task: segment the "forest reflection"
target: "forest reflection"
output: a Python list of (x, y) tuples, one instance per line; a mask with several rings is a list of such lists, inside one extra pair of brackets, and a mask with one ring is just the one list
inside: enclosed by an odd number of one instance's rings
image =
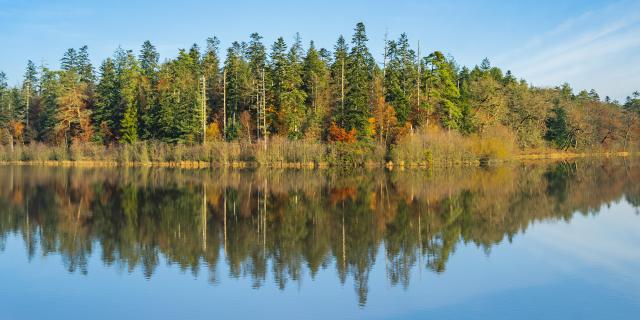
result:
[(243, 171), (162, 169), (158, 168), (94, 169), (0, 166), (0, 251), (9, 234), (22, 236), (30, 259), (36, 255), (59, 254), (69, 272), (88, 273), (88, 259), (97, 245), (104, 265), (117, 265), (131, 271), (139, 267), (149, 279), (163, 259), (198, 276), (205, 272), (213, 284), (218, 280), (220, 263), (226, 264), (232, 277), (249, 277), (257, 289), (272, 277), (281, 289), (306, 277), (314, 277), (320, 269), (335, 269), (341, 282), (352, 279), (361, 305), (366, 304), (369, 275), (377, 259), (384, 264), (389, 284), (408, 287), (412, 269), (421, 268), (438, 273), (445, 272), (448, 260), (460, 243), (473, 244), (488, 252), (494, 246), (526, 230), (535, 221), (570, 220), (574, 214), (597, 214), (601, 206), (624, 199), (635, 207), (640, 206), (640, 168), (632, 159), (618, 159), (536, 164), (519, 164), (488, 168), (457, 168), (446, 170), (422, 171), (365, 172), (347, 175), (330, 171), (290, 171), (268, 170)]

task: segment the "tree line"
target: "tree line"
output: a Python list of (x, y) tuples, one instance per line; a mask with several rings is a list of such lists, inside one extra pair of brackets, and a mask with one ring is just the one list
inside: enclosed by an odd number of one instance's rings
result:
[(197, 45), (179, 51), (176, 57), (162, 62), (156, 48), (147, 40), (138, 52), (119, 48), (96, 69), (91, 63), (87, 46), (65, 51), (58, 70), (28, 62), (22, 85), (9, 87), (4, 73), (0, 73), (0, 126), (2, 142), (9, 145), (37, 142), (56, 145), (87, 143), (109, 145), (133, 143), (140, 140), (192, 144), (216, 140), (256, 142), (265, 142), (272, 136), (323, 141), (376, 143), (391, 146), (422, 128), (435, 127), (465, 136), (511, 135), (520, 150), (541, 148), (626, 150), (636, 146), (639, 134), (640, 94), (636, 91), (622, 103), (606, 97), (601, 98), (595, 90), (575, 92), (566, 83), (554, 88), (538, 88), (490, 64), (488, 58), (472, 68), (460, 66), (454, 58), (437, 51), (422, 56), (419, 44), (415, 50), (404, 32), (395, 40), (386, 39), (382, 61), (376, 61), (367, 47), (368, 40), (364, 24), (358, 22), (350, 42), (340, 35), (332, 51), (316, 47), (312, 40), (306, 47), (298, 33), (289, 45), (281, 36), (268, 49), (258, 32), (251, 34), (248, 41), (232, 43), (222, 61), (219, 40), (215, 37), (207, 39), (204, 49)]

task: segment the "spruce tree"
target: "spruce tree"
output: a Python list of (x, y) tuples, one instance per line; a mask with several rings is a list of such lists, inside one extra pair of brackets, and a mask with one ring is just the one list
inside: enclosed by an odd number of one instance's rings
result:
[(371, 136), (370, 128), (368, 124), (371, 113), (370, 94), (372, 86), (373, 59), (366, 45), (367, 39), (364, 23), (358, 23), (355, 28), (355, 32), (352, 39), (352, 48), (347, 60), (347, 68), (346, 72), (347, 86), (345, 101), (345, 110), (343, 122), (347, 130), (356, 129), (360, 138)]
[(271, 91), (273, 96), (272, 101), (277, 113), (280, 112), (282, 104), (282, 96), (284, 91), (283, 87), (283, 83), (286, 76), (286, 70), (288, 62), (286, 54), (287, 46), (283, 38), (279, 37), (274, 43), (271, 48), (270, 59), (270, 77), (272, 81)]
[(150, 41), (144, 41), (138, 57), (140, 68), (140, 82), (139, 99), (138, 122), (139, 134), (141, 138), (146, 139), (156, 137), (155, 118), (157, 99), (156, 88), (158, 84), (158, 67), (159, 55), (155, 48)]
[(347, 66), (348, 47), (346, 41), (342, 35), (338, 39), (334, 48), (333, 62), (331, 66), (331, 85), (333, 109), (333, 119), (340, 127), (344, 127), (345, 111), (344, 104), (345, 92), (347, 83), (345, 74)]
[(250, 72), (249, 67), (244, 58), (246, 47), (245, 43), (234, 42), (231, 47), (227, 50), (227, 58), (225, 63), (227, 90), (227, 114), (228, 132), (224, 135), (230, 140), (237, 138), (242, 133), (240, 130), (240, 113), (250, 108), (252, 93), (250, 82)]
[(80, 81), (89, 84), (91, 87), (95, 81), (95, 76), (92, 64), (91, 63), (88, 51), (88, 46), (85, 45), (79, 48), (75, 57), (75, 67), (80, 77)]
[(101, 65), (99, 70), (100, 78), (96, 88), (96, 96), (95, 107), (93, 113), (93, 122), (96, 129), (96, 140), (106, 144), (114, 141), (117, 130), (116, 124), (119, 120), (117, 114), (120, 102), (120, 90), (117, 77), (115, 64), (112, 58), (107, 58)]
[(456, 129), (460, 127), (463, 114), (461, 108), (456, 102), (460, 95), (456, 82), (456, 76), (451, 64), (440, 51), (436, 51), (424, 58), (426, 69), (426, 92), (427, 108), (434, 110), (443, 127), (450, 129)]
[(300, 37), (296, 34), (296, 38), (288, 53), (285, 67), (284, 78), (282, 82), (282, 93), (281, 108), (279, 114), (280, 122), (282, 126), (284, 134), (293, 139), (301, 138), (303, 133), (302, 128), (305, 112), (305, 108), (304, 104), (307, 97), (305, 91), (302, 90), (302, 49)]
[(321, 127), (323, 119), (326, 115), (330, 97), (329, 86), (330, 76), (328, 62), (316, 48), (312, 40), (304, 60), (303, 71), (303, 88), (307, 97), (306, 104), (306, 119), (305, 128), (317, 136), (320, 134)]
[(140, 68), (138, 62), (132, 51), (128, 50), (118, 63), (119, 74), (118, 75), (118, 81), (120, 92), (122, 114), (119, 118), (119, 130), (118, 134), (121, 142), (130, 143), (138, 141), (138, 91), (140, 80)]
[(222, 81), (219, 67), (220, 69), (219, 50), (219, 40), (215, 37), (206, 39), (207, 44), (206, 51), (202, 60), (202, 72), (205, 78), (206, 85), (207, 107), (207, 121), (212, 117), (212, 113), (217, 110), (220, 111), (220, 116), (221, 118), (222, 104)]

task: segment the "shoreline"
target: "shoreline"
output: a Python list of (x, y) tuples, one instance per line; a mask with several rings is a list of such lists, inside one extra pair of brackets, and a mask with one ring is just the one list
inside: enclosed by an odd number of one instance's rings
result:
[[(111, 168), (124, 167), (128, 168), (141, 167), (192, 169), (253, 169), (257, 168), (286, 169), (309, 169), (348, 168), (358, 168), (338, 165), (333, 165), (327, 162), (286, 162), (262, 163), (255, 161), (210, 162), (204, 161), (170, 161), (154, 162), (99, 160), (19, 160), (15, 161), (0, 161), (0, 165), (9, 166), (73, 167), (98, 168)], [(557, 161), (574, 159), (597, 158), (627, 158), (640, 155), (639, 152), (626, 152), (619, 152), (551, 153), (523, 154), (504, 159), (491, 159), (484, 161), (479, 160), (462, 162), (429, 164), (425, 162), (415, 162), (407, 163), (403, 161), (382, 163), (376, 163), (370, 162), (358, 167), (367, 169), (380, 168), (385, 168), (389, 170), (398, 169), (423, 169), (449, 167), (457, 167), (491, 165), (502, 165), (507, 163), (518, 162), (543, 161), (548, 160)]]

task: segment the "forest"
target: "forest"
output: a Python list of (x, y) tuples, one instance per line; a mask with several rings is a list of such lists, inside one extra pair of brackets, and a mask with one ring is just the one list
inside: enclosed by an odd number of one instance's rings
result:
[(357, 23), (350, 41), (340, 35), (332, 49), (316, 48), (312, 40), (306, 46), (298, 33), (289, 44), (281, 36), (268, 49), (258, 32), (251, 34), (248, 41), (233, 42), (223, 55), (217, 37), (208, 38), (204, 47), (194, 44), (190, 49), (180, 49), (176, 57), (162, 61), (154, 45), (146, 40), (138, 52), (119, 48), (96, 68), (92, 64), (87, 46), (67, 49), (56, 69), (28, 61), (21, 85), (9, 86), (5, 74), (0, 72), (0, 161), (95, 160), (143, 162), (198, 161), (225, 163), (240, 161), (260, 163), (321, 163), (356, 166), (368, 163), (446, 164), (510, 158), (522, 154), (630, 152), (637, 150), (640, 142), (640, 93), (636, 91), (622, 102), (600, 96), (595, 90), (575, 92), (567, 83), (554, 87), (536, 87), (491, 64), (487, 58), (474, 67), (460, 66), (454, 58), (439, 51), (422, 54), (419, 45), (412, 46), (406, 34), (390, 40), (385, 36), (383, 57), (374, 58), (367, 47), (369, 40), (363, 23)]

